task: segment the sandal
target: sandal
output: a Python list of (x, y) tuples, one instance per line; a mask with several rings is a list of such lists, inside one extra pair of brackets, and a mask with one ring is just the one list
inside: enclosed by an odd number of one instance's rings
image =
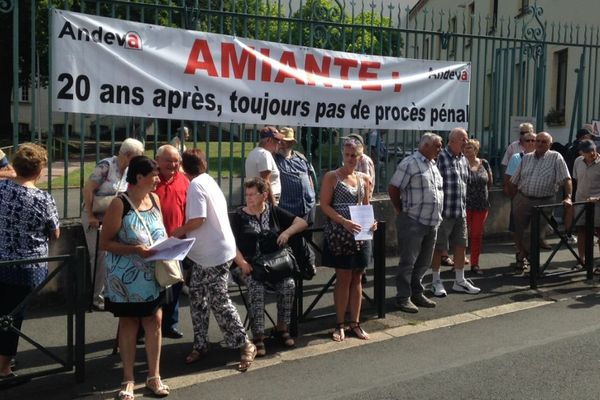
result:
[(454, 267), (455, 264), (453, 259), (446, 255), (441, 257), (441, 265), (450, 267)]
[(363, 340), (367, 340), (370, 338), (369, 334), (364, 331), (361, 327), (359, 322), (355, 322), (350, 324), (350, 328), (349, 333), (359, 339)]
[[(165, 397), (169, 395), (170, 391), (169, 386), (163, 384), (160, 376), (154, 376), (152, 377), (148, 377), (146, 381), (146, 388), (150, 390), (155, 396), (160, 397)], [(155, 384), (151, 384), (151, 382), (158, 382)]]
[[(121, 382), (122, 389), (118, 392), (117, 397), (117, 399), (122, 400), (134, 400), (135, 397), (133, 389), (134, 387), (134, 381), (123, 381), (125, 382)], [(131, 390), (128, 390), (130, 385), (131, 385)]]
[(204, 348), (200, 350), (193, 349), (190, 353), (185, 359), (185, 363), (189, 365), (189, 364), (193, 364), (201, 360), (208, 352), (208, 348)]
[(472, 265), (470, 269), (471, 273), (475, 275), (483, 275), (483, 272), (479, 266), (480, 265)]
[(253, 342), (256, 348), (256, 356), (259, 357), (264, 357), (266, 354), (266, 348), (263, 339), (257, 340), (259, 339), (255, 339)]
[(242, 372), (246, 372), (249, 368), (254, 360), (257, 354), (257, 348), (252, 342), (247, 342), (245, 346), (241, 349), (241, 358), (240, 362), (238, 366), (238, 371)]
[(332, 340), (337, 342), (341, 342), (345, 340), (345, 336), (344, 323), (337, 323), (332, 335)]
[(295, 342), (288, 331), (282, 331), (275, 329), (273, 329), (271, 335), (271, 336), (275, 338), (279, 338), (284, 346), (287, 347), (293, 347), (295, 346)]

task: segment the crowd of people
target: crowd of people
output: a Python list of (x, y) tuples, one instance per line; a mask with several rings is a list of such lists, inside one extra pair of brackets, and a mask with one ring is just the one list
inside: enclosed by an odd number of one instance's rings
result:
[[(365, 341), (370, 336), (360, 325), (363, 279), (371, 257), (371, 242), (354, 238), (364, 228), (351, 218), (350, 206), (370, 204), (376, 183), (383, 179), (377, 168), (388, 156), (380, 132), (370, 135), (367, 149), (362, 135), (354, 133), (342, 138), (340, 167), (324, 173), (319, 186), (315, 170), (303, 154), (294, 149), (296, 140), (293, 128), (267, 126), (260, 130), (258, 144), (245, 159), (244, 205), (229, 213), (226, 199), (216, 181), (208, 173), (207, 157), (201, 150), (185, 148), (186, 129), (181, 129), (181, 142), (160, 146), (154, 160), (145, 156), (142, 142), (126, 138), (116, 156), (100, 160), (83, 188), (82, 221), (91, 261), (94, 309), (110, 311), (118, 320), (118, 344), (124, 372), (118, 399), (133, 400), (136, 342), (143, 336), (148, 366), (146, 386), (156, 397), (170, 394), (160, 375), (161, 338), (181, 339), (184, 335), (179, 328), (179, 299), (183, 282), (162, 289), (153, 275), (157, 263), (146, 259), (155, 253), (150, 246), (168, 237), (196, 239), (185, 261), (193, 334), (192, 348), (183, 362), (191, 364), (201, 361), (209, 350), (209, 315), (211, 311), (224, 337), (225, 346), (240, 350), (239, 371), (246, 371), (257, 357), (267, 355), (266, 335), (278, 338), (285, 348), (296, 345), (289, 331), (297, 277), (311, 278), (315, 273), (315, 254), (307, 242), (306, 229), (314, 223), (317, 199), (316, 188), (320, 186), (319, 203), (324, 216), (322, 265), (335, 269), (334, 307), (336, 321), (330, 338), (338, 343), (350, 335)], [(416, 313), (420, 307), (435, 308), (437, 303), (427, 296), (422, 277), (432, 268), (431, 294), (437, 298), (448, 295), (439, 271), (450, 250), (453, 256), (452, 291), (476, 295), (481, 291), (464, 273), (469, 262), (471, 276), (485, 273), (480, 264), (483, 233), (490, 206), (489, 191), (494, 179), (489, 162), (479, 156), (480, 144), (462, 127), (450, 131), (446, 147), (441, 136), (430, 132), (422, 133), (417, 151), (401, 160), (389, 182), (388, 193), (396, 214), (399, 263), (395, 279), (396, 289), (395, 306), (403, 312)], [(569, 167), (560, 153), (551, 150), (552, 136), (546, 132), (534, 133), (532, 124), (521, 124), (519, 139), (509, 145), (502, 163), (504, 190), (511, 198), (510, 230), (514, 233), (517, 267), (522, 271), (528, 267), (529, 237), (528, 232), (533, 206), (553, 203), (560, 187), (567, 226), (573, 214), (571, 199), (596, 202), (596, 228), (600, 234), (600, 158), (590, 132), (584, 129), (577, 134), (577, 155)], [(4, 179), (0, 181), (0, 241), (15, 245), (2, 247), (1, 260), (48, 256), (48, 241), (59, 236), (59, 219), (52, 196), (34, 186), (48, 160), (44, 148), (28, 143), (20, 145), (9, 167), (3, 156), (0, 161)], [(47, 276), (47, 264), (39, 263), (0, 269), (0, 314), (7, 314)], [(253, 262), (258, 256), (288, 248), (298, 273), (283, 276), (273, 281), (264, 280), (254, 271)], [(16, 353), (18, 336), (11, 332), (0, 332), (0, 378), (14, 376), (10, 363)], [(232, 281), (247, 286), (250, 335), (228, 293)], [(270, 334), (265, 329), (265, 293), (275, 292), (278, 316)], [(575, 224), (581, 261), (585, 257), (583, 220)], [(578, 183), (576, 194), (570, 171)], [(376, 221), (366, 228), (376, 231)]]

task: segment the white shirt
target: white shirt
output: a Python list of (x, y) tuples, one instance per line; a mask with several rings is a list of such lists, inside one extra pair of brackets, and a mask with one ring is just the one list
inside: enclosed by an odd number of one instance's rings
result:
[(194, 237), (196, 241), (187, 256), (196, 263), (206, 268), (223, 264), (235, 258), (236, 254), (235, 239), (232, 232), (229, 220), (226, 199), (216, 181), (209, 174), (205, 173), (193, 179), (190, 183), (187, 194), (186, 213), (186, 222), (195, 218), (205, 218), (204, 222), (198, 229), (188, 232), (186, 236), (190, 238)]
[(270, 171), (271, 173), (270, 180), (271, 188), (273, 195), (278, 196), (281, 192), (280, 173), (272, 154), (267, 150), (257, 145), (249, 154), (245, 162), (245, 173), (247, 178), (261, 177), (260, 173), (264, 171)]

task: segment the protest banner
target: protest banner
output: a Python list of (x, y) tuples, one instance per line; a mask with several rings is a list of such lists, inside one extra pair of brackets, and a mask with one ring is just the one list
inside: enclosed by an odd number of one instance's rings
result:
[(466, 62), (422, 60), (366, 55), (239, 38), (231, 36), (172, 28), (53, 9), (50, 39), (51, 56), (52, 107), (54, 111), (234, 123), (351, 128), (373, 128), (438, 130), (461, 126), (467, 127), (469, 111), (470, 64)]

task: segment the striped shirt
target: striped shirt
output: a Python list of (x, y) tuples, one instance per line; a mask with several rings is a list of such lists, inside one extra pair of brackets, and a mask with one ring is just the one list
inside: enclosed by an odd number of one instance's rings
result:
[(469, 168), (468, 161), (462, 153), (456, 156), (452, 154), (449, 148), (445, 148), (438, 156), (437, 163), (439, 170), (443, 179), (444, 197), (444, 206), (442, 215), (444, 219), (449, 218), (461, 218), (466, 216), (466, 201), (467, 183), (469, 179)]
[(281, 193), (278, 206), (290, 212), (296, 216), (303, 218), (311, 211), (315, 204), (315, 191), (311, 181), (311, 177), (314, 172), (313, 167), (308, 162), (292, 152), (292, 157), (288, 159), (276, 152), (274, 158), (280, 173)]
[(419, 152), (416, 152), (411, 155), (404, 158), (400, 163), (390, 181), (390, 185), (397, 187), (400, 191), (403, 205), (403, 209), (410, 218), (424, 225), (431, 226), (438, 226), (442, 219), (442, 208), (444, 195), (442, 178), (434, 160), (429, 160)]
[(560, 153), (552, 150), (548, 150), (541, 156), (537, 157), (535, 152), (524, 155), (520, 164), (515, 173), (511, 178), (511, 182), (516, 185), (519, 191), (525, 196), (538, 198), (554, 196), (558, 188), (565, 180), (570, 178), (566, 163)]

